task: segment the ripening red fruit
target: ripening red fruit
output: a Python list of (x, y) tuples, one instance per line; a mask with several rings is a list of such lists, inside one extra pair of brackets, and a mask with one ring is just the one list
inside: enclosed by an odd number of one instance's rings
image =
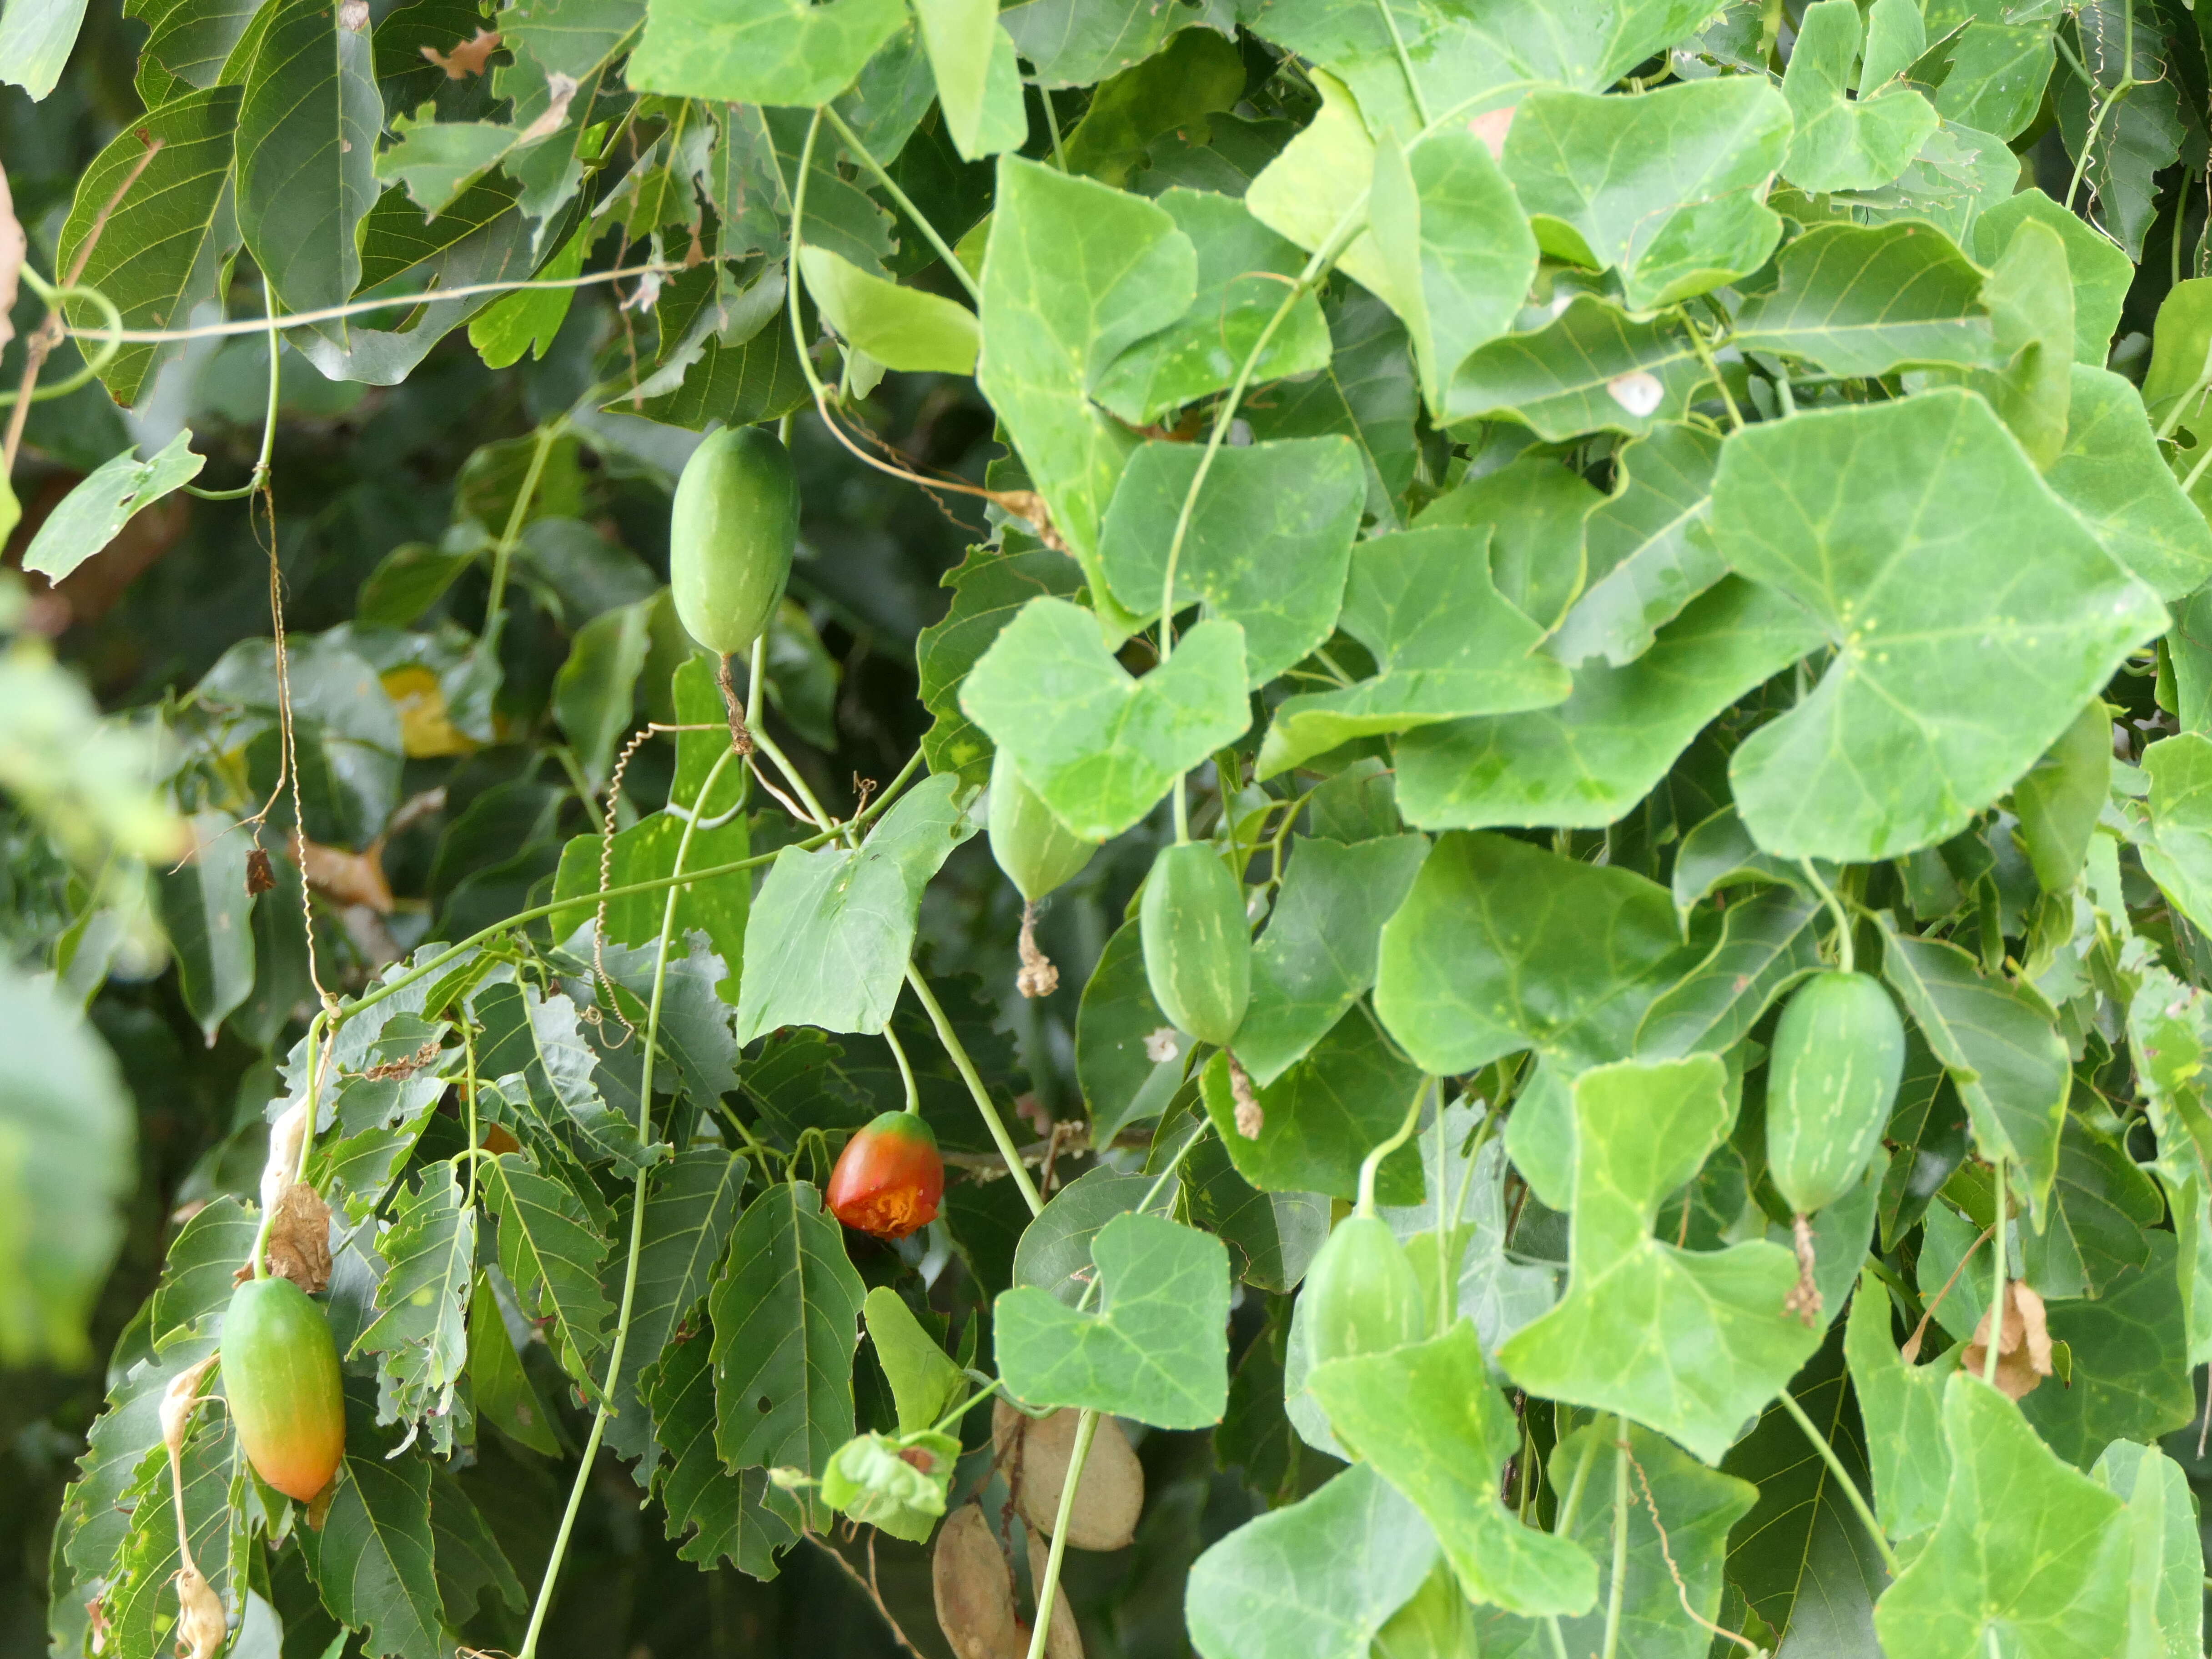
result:
[(944, 1186), (943, 1165), (933, 1131), (917, 1114), (893, 1110), (880, 1115), (854, 1134), (846, 1146), (832, 1173), (825, 1196), (829, 1210), (845, 1225), (886, 1240), (902, 1239), (937, 1218)]

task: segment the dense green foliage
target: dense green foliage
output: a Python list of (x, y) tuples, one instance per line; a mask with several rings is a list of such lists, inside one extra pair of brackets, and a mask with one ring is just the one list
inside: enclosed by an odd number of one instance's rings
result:
[(9, 389), (0, 601), (0, 1650), (106, 1659), (888, 1652), (1273, 1659), (1696, 1659), (1710, 1651), (1925, 1659), (2169, 1659), (2204, 1650), (2198, 1372), (2212, 1346), (2212, 286), (2206, 19), (2180, 0), (5, 0), (0, 13), (0, 384)]

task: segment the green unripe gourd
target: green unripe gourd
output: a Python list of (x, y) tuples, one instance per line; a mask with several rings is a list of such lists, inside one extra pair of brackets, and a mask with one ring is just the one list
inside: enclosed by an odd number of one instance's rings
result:
[(1310, 1263), (1304, 1288), (1312, 1364), (1385, 1350), (1421, 1340), (1425, 1334), (1424, 1297), (1415, 1271), (1387, 1222), (1376, 1215), (1354, 1213), (1338, 1224)]
[(684, 629), (699, 644), (725, 658), (748, 651), (765, 627), (781, 596), (789, 574), (799, 525), (799, 492), (795, 473), (785, 446), (764, 428), (744, 427), (718, 430), (703, 440), (685, 465), (675, 492), (670, 526), (670, 578), (673, 603)]
[(1182, 842), (1161, 849), (1146, 883), (1139, 908), (1139, 933), (1150, 990), (1164, 1012), (1177, 1028), (1204, 1042), (1226, 1047), (1241, 1024), (1249, 1000), (1251, 946), (1239, 882), (1209, 845)]
[(1003, 748), (994, 755), (988, 792), (988, 836), (994, 858), (1027, 902), (1034, 903), (1073, 878), (1087, 866), (1097, 849), (1097, 843), (1081, 839), (1066, 830), (1020, 776)]
[(1766, 1149), (1769, 1169), (1778, 1191), (1798, 1215), (1815, 1212), (1843, 1196), (1860, 1180), (1878, 1146), (1899, 1085), (1906, 1045), (1902, 1023), (1890, 995), (1873, 976), (1853, 972), (1829, 970), (1808, 981), (1790, 999), (1778, 1024), (1770, 1064), (1766, 1103)]
[(288, 1279), (271, 1277), (247, 1279), (234, 1290), (224, 1318), (221, 1340), (222, 1386), (239, 1439), (254, 1468), (270, 1486), (302, 1503), (312, 1499), (328, 1485), (343, 1453), (345, 1427), (340, 1366), (333, 1336), (323, 1310)]

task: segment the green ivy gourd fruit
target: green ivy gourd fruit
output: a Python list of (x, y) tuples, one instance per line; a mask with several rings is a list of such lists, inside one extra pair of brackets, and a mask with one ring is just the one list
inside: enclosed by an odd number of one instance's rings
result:
[(1354, 1213), (1336, 1224), (1310, 1266), (1304, 1288), (1312, 1364), (1377, 1352), (1421, 1340), (1425, 1334), (1424, 1297), (1415, 1271), (1388, 1223), (1373, 1213)]
[(343, 1454), (345, 1426), (340, 1365), (332, 1333), (323, 1310), (289, 1279), (271, 1277), (247, 1279), (234, 1290), (222, 1328), (222, 1376), (236, 1433), (253, 1468), (270, 1486), (301, 1503), (311, 1500), (329, 1484)]
[(1177, 1028), (1200, 1041), (1226, 1048), (1242, 1024), (1249, 999), (1251, 948), (1240, 884), (1210, 845), (1182, 842), (1161, 849), (1146, 884), (1139, 908), (1139, 933), (1149, 988), (1161, 1009)]
[(670, 578), (673, 603), (684, 629), (699, 644), (725, 658), (749, 651), (775, 611), (788, 578), (798, 531), (799, 489), (788, 452), (770, 431), (753, 426), (714, 431), (699, 445), (685, 465), (675, 492), (670, 526)]
[(988, 842), (995, 861), (1026, 901), (1034, 903), (1065, 884), (1088, 866), (1098, 846), (1068, 831), (1020, 775), (1002, 748), (994, 755), (989, 784), (987, 821)]
[(1024, 915), (1018, 945), (1020, 964), (1016, 987), (1025, 998), (1049, 995), (1059, 985), (1058, 969), (1035, 942), (1037, 902), (1081, 872), (1097, 850), (1097, 845), (1068, 831), (1020, 776), (1004, 749), (994, 754), (988, 802), (988, 835), (994, 858), (1024, 899)]
[(1862, 1178), (1878, 1146), (1899, 1085), (1906, 1045), (1902, 1021), (1888, 993), (1873, 976), (1851, 971), (1827, 971), (1811, 978), (1791, 996), (1778, 1023), (1769, 1068), (1766, 1103), (1766, 1154), (1774, 1185), (1794, 1211), (1801, 1277), (1788, 1305), (1809, 1321), (1821, 1303), (1812, 1284), (1813, 1253), (1808, 1215), (1839, 1199)]

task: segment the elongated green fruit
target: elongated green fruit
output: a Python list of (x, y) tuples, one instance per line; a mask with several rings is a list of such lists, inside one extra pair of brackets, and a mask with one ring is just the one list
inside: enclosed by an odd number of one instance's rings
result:
[(1161, 849), (1143, 892), (1139, 912), (1140, 936), (1149, 987), (1162, 1010), (1178, 1029), (1203, 1042), (1226, 1047), (1243, 1020), (1250, 995), (1250, 943), (1240, 884), (1212, 849), (1204, 843), (1183, 842)]
[(1892, 999), (1878, 981), (1864, 974), (1831, 971), (1811, 978), (1791, 996), (1778, 1024), (1770, 1067), (1766, 1104), (1767, 1158), (1777, 1188), (1798, 1214), (1807, 1214), (1838, 1200), (1861, 1178), (1880, 1141), (1899, 1087), (1905, 1048), (1904, 1027)]
[(1079, 838), (1066, 829), (1019, 775), (1002, 748), (994, 757), (988, 809), (988, 836), (994, 858), (1025, 900), (1033, 902), (1049, 894), (1085, 868), (1098, 844)]
[(672, 597), (679, 619), (695, 641), (725, 657), (749, 650), (775, 611), (788, 577), (798, 530), (799, 492), (793, 465), (781, 442), (763, 428), (746, 427), (718, 430), (704, 439), (685, 465), (675, 493), (670, 526), (670, 573)]
[(340, 1368), (333, 1335), (323, 1310), (289, 1279), (275, 1277), (246, 1280), (235, 1289), (224, 1319), (221, 1341), (222, 1385), (240, 1442), (264, 1481), (296, 1500), (309, 1501), (328, 1485), (343, 1453), (345, 1430)]
[(1387, 1222), (1377, 1216), (1354, 1214), (1338, 1224), (1310, 1263), (1304, 1288), (1313, 1364), (1371, 1352), (1421, 1340), (1425, 1334), (1423, 1295), (1415, 1271)]

